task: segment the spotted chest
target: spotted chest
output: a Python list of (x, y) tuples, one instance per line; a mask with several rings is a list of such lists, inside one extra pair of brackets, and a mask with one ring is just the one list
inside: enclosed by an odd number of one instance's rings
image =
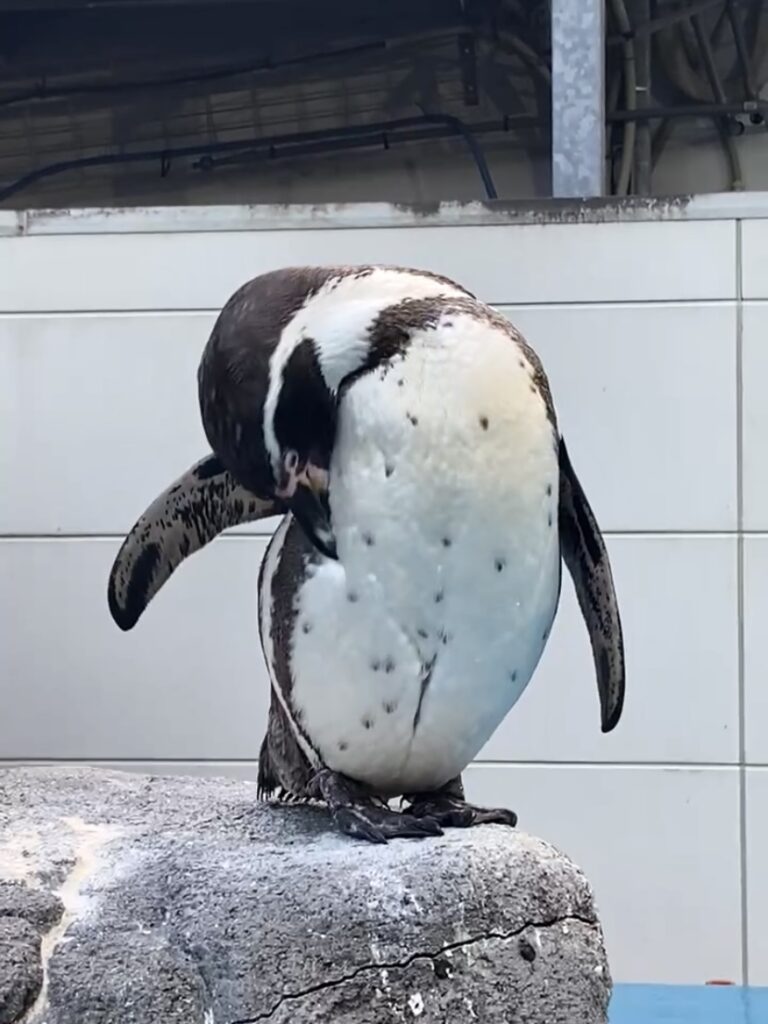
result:
[(316, 560), (296, 583), (289, 657), (292, 712), (324, 764), (389, 794), (435, 788), (458, 774), (479, 751), (523, 691), (541, 655), (556, 608), (561, 579), (556, 517), (558, 470), (553, 431), (546, 405), (533, 383), (533, 368), (507, 333), (472, 316), (447, 315), (434, 327), (413, 333), (406, 350), (355, 381), (342, 398), (331, 472), (331, 504), (339, 561)]

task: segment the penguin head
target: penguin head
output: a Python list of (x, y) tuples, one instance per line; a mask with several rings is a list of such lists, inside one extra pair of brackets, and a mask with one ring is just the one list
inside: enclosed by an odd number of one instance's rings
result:
[(223, 308), (204, 351), (198, 373), (198, 390), (203, 427), (212, 449), (237, 482), (264, 500), (276, 500), (292, 512), (312, 543), (327, 557), (337, 557), (331, 522), (329, 498), (329, 470), (336, 428), (336, 399), (322, 373), (315, 342), (309, 337), (296, 338), (290, 345), (277, 348), (284, 331), (313, 288), (322, 285), (324, 277), (309, 282), (296, 271), (281, 271), (259, 276), (235, 293)]

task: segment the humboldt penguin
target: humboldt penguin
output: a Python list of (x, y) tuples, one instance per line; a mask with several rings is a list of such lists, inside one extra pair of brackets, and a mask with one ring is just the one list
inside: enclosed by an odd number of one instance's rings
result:
[(565, 449), (545, 371), (530, 345), (505, 317), (450, 279), (424, 270), (370, 265), (283, 268), (246, 282), (224, 305), (206, 344), (197, 376), (202, 424), (213, 452), (166, 489), (137, 521), (117, 555), (108, 584), (109, 609), (120, 628), (130, 629), (179, 563), (228, 527), (269, 516), (282, 516), (261, 563), (258, 586), (259, 631), (273, 694), (259, 761), (259, 795), (291, 800), (321, 799), (342, 833), (378, 843), (487, 822), (516, 825), (514, 811), (474, 807), (465, 797), (461, 775), (523, 693), (546, 646), (559, 601), (563, 560), (570, 572), (591, 643), (604, 733), (616, 727), (623, 709), (625, 676), (622, 630), (609, 560), (599, 527)]

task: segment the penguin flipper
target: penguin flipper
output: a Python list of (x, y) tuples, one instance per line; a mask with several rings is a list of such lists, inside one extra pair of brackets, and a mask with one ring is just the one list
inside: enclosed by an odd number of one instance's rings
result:
[(602, 732), (609, 732), (617, 725), (622, 713), (625, 691), (625, 663), (622, 628), (608, 555), (598, 524), (570, 461), (564, 441), (559, 439), (560, 488), (558, 517), (562, 556), (573, 580), (578, 601), (589, 633), (595, 665), (600, 702)]
[(134, 525), (121, 547), (111, 569), (108, 585), (108, 604), (113, 619), (123, 631), (132, 629), (151, 600), (183, 560), (203, 547), (224, 530), (240, 524), (279, 514), (284, 510), (274, 502), (261, 499), (238, 484), (216, 456), (210, 455), (196, 463), (156, 498)]

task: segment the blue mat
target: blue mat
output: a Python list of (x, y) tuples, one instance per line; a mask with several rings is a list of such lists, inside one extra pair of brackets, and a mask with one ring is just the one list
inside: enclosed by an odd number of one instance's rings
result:
[(768, 1024), (768, 988), (748, 988), (733, 986), (693, 986), (626, 984), (615, 984), (609, 1010), (609, 1024)]

